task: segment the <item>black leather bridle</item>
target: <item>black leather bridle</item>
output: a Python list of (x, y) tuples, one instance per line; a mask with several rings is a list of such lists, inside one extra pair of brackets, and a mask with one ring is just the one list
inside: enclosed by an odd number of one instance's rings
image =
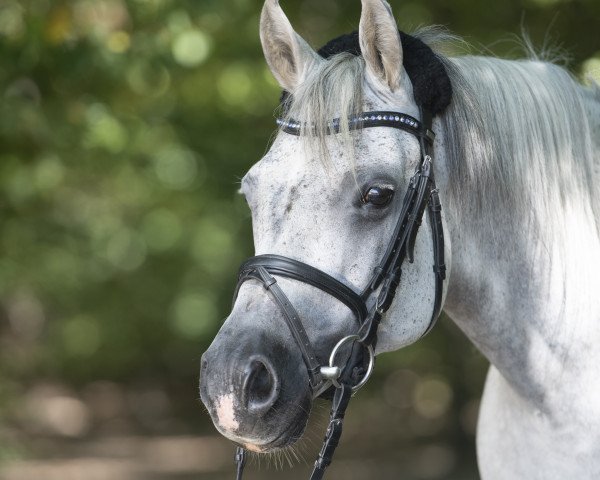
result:
[[(375, 269), (367, 287), (359, 293), (322, 271), (299, 261), (279, 255), (263, 255), (252, 257), (241, 265), (234, 301), (242, 284), (251, 279), (259, 280), (281, 310), (306, 365), (313, 397), (317, 397), (331, 386), (335, 386), (330, 421), (321, 451), (316, 461), (310, 480), (320, 480), (331, 461), (341, 435), (343, 418), (351, 395), (367, 381), (374, 364), (374, 349), (378, 328), (383, 315), (390, 308), (400, 282), (402, 265), (406, 257), (411, 264), (414, 259), (414, 247), (417, 233), (427, 207), (433, 244), (433, 257), (432, 271), (435, 281), (435, 292), (432, 316), (426, 332), (430, 331), (440, 313), (445, 276), (444, 241), (439, 194), (435, 184), (433, 168), (433, 143), (435, 136), (432, 130), (432, 114), (420, 107), (421, 121), (403, 113), (388, 111), (368, 112), (349, 118), (350, 130), (377, 127), (391, 127), (405, 131), (417, 137), (420, 145), (420, 161), (406, 191), (399, 216), (391, 240), (381, 261)], [(356, 334), (342, 338), (331, 353), (328, 366), (320, 364), (299, 315), (277, 282), (276, 276), (285, 277), (308, 284), (325, 292), (346, 305), (354, 314), (359, 325)], [(298, 136), (307, 129), (298, 122), (277, 120), (281, 131)], [(342, 368), (336, 365), (337, 353), (344, 344), (352, 344), (351, 352)], [(245, 449), (238, 447), (235, 457), (240, 480), (246, 460)], [(340, 119), (335, 119), (328, 125), (328, 133), (333, 134), (340, 132)]]

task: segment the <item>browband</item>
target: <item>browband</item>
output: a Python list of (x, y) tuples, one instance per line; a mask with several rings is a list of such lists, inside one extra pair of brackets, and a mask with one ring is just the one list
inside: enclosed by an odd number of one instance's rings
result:
[[(430, 144), (434, 143), (435, 133), (429, 128), (424, 128), (421, 122), (413, 117), (403, 113), (391, 111), (372, 111), (370, 112), (364, 112), (354, 116), (349, 117), (348, 122), (350, 131), (355, 130), (377, 127), (390, 127), (406, 131), (420, 138), (424, 136), (425, 140)], [(276, 121), (281, 130), (292, 135), (299, 136), (308, 133), (314, 132), (315, 126), (304, 124), (293, 119), (277, 119)], [(327, 124), (326, 134), (336, 134), (340, 132), (340, 118), (336, 118)]]

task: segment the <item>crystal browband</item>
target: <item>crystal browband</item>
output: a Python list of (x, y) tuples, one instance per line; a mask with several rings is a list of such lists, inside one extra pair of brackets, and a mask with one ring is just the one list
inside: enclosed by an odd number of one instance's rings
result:
[[(421, 122), (409, 115), (397, 112), (389, 111), (374, 111), (372, 112), (365, 112), (358, 115), (349, 117), (349, 130), (356, 130), (382, 126), (395, 128), (407, 131), (419, 137), (424, 136), (429, 143), (433, 143), (435, 136), (434, 132), (427, 128), (424, 133)], [(308, 126), (292, 119), (286, 120), (278, 118), (276, 121), (281, 130), (289, 134), (299, 136)], [(327, 124), (327, 134), (334, 134), (340, 132), (340, 119), (336, 118)]]

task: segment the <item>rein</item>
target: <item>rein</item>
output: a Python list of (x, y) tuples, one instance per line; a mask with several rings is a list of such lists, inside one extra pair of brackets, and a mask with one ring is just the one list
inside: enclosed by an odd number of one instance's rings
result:
[[(433, 272), (435, 280), (435, 292), (432, 316), (426, 332), (430, 331), (440, 313), (445, 272), (444, 255), (444, 239), (441, 215), (441, 205), (433, 171), (433, 143), (435, 136), (432, 130), (432, 114), (421, 107), (420, 112), (421, 121), (403, 113), (387, 111), (366, 112), (349, 118), (350, 130), (378, 127), (391, 127), (405, 131), (417, 137), (420, 145), (420, 162), (408, 185), (392, 238), (381, 261), (375, 269), (364, 291), (359, 293), (322, 271), (299, 261), (279, 255), (263, 255), (252, 257), (241, 265), (234, 301), (242, 284), (251, 279), (260, 281), (280, 309), (304, 360), (314, 398), (318, 397), (331, 387), (335, 388), (329, 422), (321, 450), (316, 460), (310, 480), (321, 480), (332, 459), (341, 436), (344, 416), (351, 396), (367, 382), (374, 368), (377, 333), (382, 317), (391, 306), (400, 282), (404, 259), (413, 262), (416, 237), (426, 208), (428, 213), (433, 244)], [(344, 337), (333, 348), (327, 365), (320, 364), (298, 313), (274, 277), (281, 276), (306, 283), (325, 292), (344, 304), (354, 313), (359, 326), (355, 334)], [(294, 120), (287, 121), (277, 120), (278, 125), (286, 133), (298, 136), (308, 127)], [(236, 449), (237, 480), (241, 480), (246, 460), (246, 452), (241, 446)], [(337, 364), (340, 349), (351, 345), (351, 352), (344, 363)], [(340, 119), (334, 119), (329, 124), (327, 133), (334, 134), (340, 132)]]

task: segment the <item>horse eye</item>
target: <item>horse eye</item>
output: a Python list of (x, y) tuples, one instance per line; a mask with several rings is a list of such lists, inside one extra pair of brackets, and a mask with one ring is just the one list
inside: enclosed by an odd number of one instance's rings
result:
[(377, 207), (382, 207), (386, 206), (390, 203), (392, 199), (394, 194), (394, 190), (390, 188), (382, 187), (370, 187), (361, 199), (364, 204), (371, 204)]

